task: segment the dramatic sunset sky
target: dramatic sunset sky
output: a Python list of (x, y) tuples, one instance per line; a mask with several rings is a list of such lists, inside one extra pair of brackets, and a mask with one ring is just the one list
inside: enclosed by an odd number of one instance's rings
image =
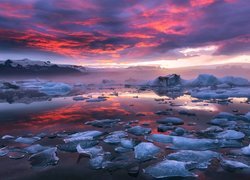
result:
[(65, 63), (100, 66), (154, 65), (160, 65), (166, 67), (178, 67), (195, 65), (220, 64), (238, 62), (250, 62), (250, 0), (0, 0), (0, 59), (17, 59), (28, 58), (38, 60), (49, 60), (56, 63)]

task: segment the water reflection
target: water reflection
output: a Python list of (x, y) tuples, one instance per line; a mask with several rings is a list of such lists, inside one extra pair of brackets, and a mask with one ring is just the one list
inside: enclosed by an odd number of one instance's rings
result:
[[(193, 98), (188, 95), (183, 95), (178, 97), (172, 98), (168, 96), (161, 96), (151, 91), (138, 91), (135, 89), (121, 89), (117, 91), (120, 96), (112, 96), (112, 91), (110, 90), (95, 91), (84, 94), (82, 96), (96, 98), (100, 96), (104, 96), (108, 97), (106, 101), (98, 102), (74, 101), (72, 97), (65, 97), (55, 98), (50, 101), (35, 102), (30, 104), (11, 104), (1, 103), (0, 118), (2, 122), (2, 126), (0, 128), (2, 134), (9, 133), (13, 133), (25, 131), (30, 132), (53, 131), (67, 130), (84, 128), (84, 122), (95, 119), (115, 118), (119, 118), (123, 120), (139, 119), (141, 124), (146, 123), (154, 127), (155, 120), (160, 117), (154, 113), (166, 109), (173, 109), (173, 116), (179, 116), (179, 110), (186, 110), (191, 111), (200, 116), (202, 116), (203, 122), (199, 124), (205, 124), (213, 116), (220, 111), (232, 111), (232, 109), (241, 109), (241, 112), (247, 112), (248, 104), (244, 103), (247, 99), (245, 98), (234, 98), (232, 103), (229, 105), (224, 105), (202, 101)], [(192, 120), (190, 117), (185, 117), (185, 119)]]

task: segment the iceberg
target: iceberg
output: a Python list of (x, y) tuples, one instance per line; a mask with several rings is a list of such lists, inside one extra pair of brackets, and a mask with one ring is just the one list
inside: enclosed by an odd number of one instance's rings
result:
[(47, 95), (53, 95), (51, 96), (58, 95), (67, 95), (72, 89), (73, 88), (69, 85), (64, 83), (56, 83), (52, 82), (48, 82), (44, 84), (39, 88), (39, 91), (46, 94)]

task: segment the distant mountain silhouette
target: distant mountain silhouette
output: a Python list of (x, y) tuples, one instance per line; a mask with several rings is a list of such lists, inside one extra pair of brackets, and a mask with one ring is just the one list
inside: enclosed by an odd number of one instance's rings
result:
[(12, 60), (0, 61), (0, 75), (46, 75), (75, 74), (79, 74), (86, 73), (87, 71), (85, 67), (73, 65), (62, 65), (54, 64), (49, 61), (33, 61), (28, 59), (25, 59), (21, 60)]

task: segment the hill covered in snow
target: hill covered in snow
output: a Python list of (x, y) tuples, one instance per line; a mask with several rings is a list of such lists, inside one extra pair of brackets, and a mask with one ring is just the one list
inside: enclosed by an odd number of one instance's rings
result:
[(54, 64), (49, 61), (35, 61), (27, 59), (24, 59), (20, 60), (10, 60), (0, 61), (0, 75), (50, 75), (69, 74), (77, 74), (86, 73), (87, 71), (85, 67), (73, 65), (64, 65)]

